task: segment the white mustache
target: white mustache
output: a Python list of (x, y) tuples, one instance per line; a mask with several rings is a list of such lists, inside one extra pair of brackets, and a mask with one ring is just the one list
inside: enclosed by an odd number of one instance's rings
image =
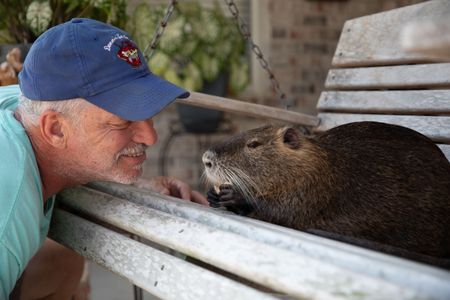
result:
[(117, 161), (119, 157), (123, 155), (128, 156), (137, 156), (142, 155), (145, 151), (147, 147), (146, 145), (142, 144), (136, 144), (136, 145), (126, 148), (122, 150), (118, 153), (116, 155), (116, 159)]

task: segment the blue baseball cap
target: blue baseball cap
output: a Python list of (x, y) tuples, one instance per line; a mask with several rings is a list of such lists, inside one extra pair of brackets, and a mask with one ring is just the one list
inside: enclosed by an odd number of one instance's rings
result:
[(32, 100), (63, 100), (77, 98), (82, 98), (107, 111), (127, 120), (133, 121), (144, 120), (152, 117), (177, 98), (185, 98), (190, 95), (187, 91), (151, 73), (148, 67), (144, 57), (127, 33), (113, 26), (95, 20), (83, 18), (76, 18), (47, 30), (35, 41), (25, 59), (22, 70), (19, 75), (19, 82), (21, 90), (24, 96)]

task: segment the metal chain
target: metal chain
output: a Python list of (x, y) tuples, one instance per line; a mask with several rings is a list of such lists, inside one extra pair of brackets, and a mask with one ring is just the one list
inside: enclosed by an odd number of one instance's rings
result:
[(287, 99), (285, 93), (281, 90), (280, 85), (274, 74), (270, 68), (268, 63), (265, 59), (260, 48), (253, 40), (248, 26), (241, 16), (239, 15), (239, 11), (236, 5), (233, 0), (224, 0), (229, 10), (236, 22), (238, 26), (240, 32), (246, 41), (248, 41), (261, 66), (268, 74), (273, 87), (275, 90), (282, 104), (283, 104), (287, 110), (291, 105)]
[[(237, 24), (240, 32), (246, 41), (248, 41), (262, 68), (268, 73), (270, 81), (280, 100), (287, 110), (290, 106), (289, 100), (287, 101), (285, 93), (281, 90), (280, 85), (274, 74), (270, 68), (268, 62), (264, 57), (260, 48), (253, 40), (248, 26), (240, 15), (239, 10), (233, 0), (224, 0), (229, 10)], [(165, 15), (155, 31), (155, 32), (151, 41), (144, 50), (144, 55), (147, 61), (151, 58), (161, 37), (174, 10), (177, 0), (171, 0), (167, 8)], [(149, 54), (145, 54), (150, 50)]]
[[(145, 57), (147, 61), (151, 58), (162, 35), (163, 35), (164, 31), (177, 3), (177, 0), (171, 0), (166, 10), (165, 16), (164, 16), (162, 20), (158, 25), (158, 26), (155, 31), (151, 41), (146, 47), (144, 50), (144, 57)], [(146, 54), (149, 49), (151, 49), (149, 53), (147, 54)]]

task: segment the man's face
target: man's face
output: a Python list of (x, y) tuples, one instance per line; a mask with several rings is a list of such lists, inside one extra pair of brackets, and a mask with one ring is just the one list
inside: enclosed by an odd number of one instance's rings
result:
[(145, 149), (156, 142), (157, 138), (157, 134), (153, 127), (153, 121), (151, 120), (133, 122), (124, 120), (117, 116), (99, 108), (89, 103), (79, 117), (81, 121), (78, 127), (70, 123), (70, 135), (68, 139), (68, 151), (71, 172), (70, 176), (76, 175), (82, 182), (97, 181), (113, 181), (127, 184), (135, 182), (138, 177), (142, 174), (142, 165), (146, 158)]

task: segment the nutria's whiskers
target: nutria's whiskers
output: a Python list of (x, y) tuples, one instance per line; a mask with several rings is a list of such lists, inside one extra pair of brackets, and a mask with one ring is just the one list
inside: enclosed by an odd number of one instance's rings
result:
[(257, 184), (253, 181), (251, 177), (249, 176), (239, 168), (234, 167), (229, 170), (229, 180), (235, 187), (250, 203), (256, 207), (258, 207), (258, 200), (257, 202), (258, 195), (261, 195), (261, 192)]
[(450, 164), (442, 152), (431, 140), (417, 132), (404, 127), (376, 122), (357, 122), (336, 127), (320, 134), (306, 136), (294, 127), (278, 126), (266, 126), (244, 132), (218, 144), (204, 153), (203, 161), (207, 170), (205, 176), (216, 188), (224, 184), (230, 184), (218, 198), (210, 199), (216, 204), (226, 200), (228, 210), (257, 219), (300, 230), (317, 230), (392, 246), (435, 257), (450, 257), (450, 176)]

